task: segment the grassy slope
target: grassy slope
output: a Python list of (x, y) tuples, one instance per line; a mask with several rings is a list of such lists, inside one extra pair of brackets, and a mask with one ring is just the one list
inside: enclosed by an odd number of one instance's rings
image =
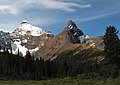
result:
[(119, 85), (120, 83), (120, 78), (116, 79), (98, 79), (100, 80), (96, 79), (88, 79), (74, 78), (65, 78), (63, 79), (54, 79), (48, 80), (36, 81), (30, 80), (32, 81), (28, 80), (25, 81), (24, 79), (23, 81), (21, 80), (17, 81), (15, 80), (11, 81), (13, 80), (9, 81), (11, 80), (7, 81), (4, 81), (0, 80), (0, 85)]
[(61, 61), (66, 60), (69, 62), (71, 62), (73, 64), (74, 63), (78, 63), (87, 61), (94, 60), (96, 61), (96, 58), (98, 62), (102, 61), (104, 59), (104, 55), (103, 50), (102, 50), (98, 48), (91, 47), (87, 46), (87, 47), (83, 45), (75, 44), (72, 45), (66, 48), (64, 52), (61, 52), (55, 60), (57, 61)]

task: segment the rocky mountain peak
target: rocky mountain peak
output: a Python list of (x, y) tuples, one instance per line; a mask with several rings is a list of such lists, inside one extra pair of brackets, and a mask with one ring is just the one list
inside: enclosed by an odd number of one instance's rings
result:
[(73, 20), (69, 20), (68, 23), (67, 28), (71, 27), (72, 26), (77, 28), (77, 27), (74, 21)]
[(78, 28), (77, 27), (75, 23), (75, 21), (74, 23), (71, 19), (68, 23), (67, 28), (66, 27), (70, 40), (70, 42), (75, 43), (80, 43), (80, 44), (84, 43), (85, 39), (85, 37), (83, 31)]

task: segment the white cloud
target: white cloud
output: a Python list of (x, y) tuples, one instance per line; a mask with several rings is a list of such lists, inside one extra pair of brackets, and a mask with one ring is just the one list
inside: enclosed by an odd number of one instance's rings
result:
[(114, 12), (110, 12), (102, 14), (91, 16), (81, 19), (78, 20), (77, 18), (77, 20), (80, 22), (84, 22), (93, 20), (98, 19), (111, 15), (118, 13), (118, 11), (112, 11)]
[[(32, 0), (27, 1), (30, 3), (37, 3), (36, 2), (40, 5), (41, 5), (46, 8), (49, 9), (57, 9), (67, 11), (74, 11), (76, 10), (72, 7), (75, 7), (84, 8), (92, 6), (90, 4), (86, 5), (83, 5), (70, 2), (67, 2), (55, 0), (47, 0), (43, 1), (41, 0), (37, 1), (39, 0), (33, 0), (35, 1)], [(33, 1), (34, 2), (32, 2), (32, 1)]]
[(73, 7), (84, 8), (91, 7), (91, 5), (90, 4), (86, 4), (82, 5), (84, 4), (79, 4), (71, 2), (66, 1), (68, 2), (63, 1), (53, 0), (16, 0), (18, 1), (14, 1), (14, 3), (10, 4), (7, 3), (7, 1), (5, 5), (5, 1), (3, 5), (0, 5), (0, 11), (4, 13), (7, 13), (16, 14), (21, 11), (23, 11), (23, 9), (29, 9), (29, 6), (34, 4), (35, 5), (39, 6), (40, 8), (49, 9), (57, 10), (70, 11), (75, 11), (75, 8)]

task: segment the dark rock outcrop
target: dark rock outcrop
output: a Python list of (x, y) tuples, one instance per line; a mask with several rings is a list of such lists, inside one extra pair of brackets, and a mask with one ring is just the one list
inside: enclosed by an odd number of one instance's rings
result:
[(78, 28), (77, 27), (75, 23), (71, 20), (68, 22), (67, 28), (66, 28), (69, 36), (70, 38), (70, 42), (75, 43), (80, 43), (80, 44), (84, 43), (85, 39), (84, 33), (82, 32), (83, 31)]
[(0, 31), (0, 50), (4, 50), (5, 51), (10, 50), (11, 52), (12, 46), (11, 48), (12, 37), (11, 39), (10, 34), (2, 31)]

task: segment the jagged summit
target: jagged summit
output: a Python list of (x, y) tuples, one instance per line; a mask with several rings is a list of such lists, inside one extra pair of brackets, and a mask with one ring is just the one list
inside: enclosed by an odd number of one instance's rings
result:
[(75, 21), (74, 23), (71, 19), (68, 23), (67, 28), (66, 28), (69, 36), (70, 38), (70, 42), (75, 43), (81, 43), (79, 44), (84, 43), (85, 39), (85, 36), (82, 30), (81, 30), (76, 26)]
[(70, 28), (68, 27), (73, 26), (77, 28), (76, 24), (75, 23), (73, 20), (69, 20), (68, 23), (67, 28)]

